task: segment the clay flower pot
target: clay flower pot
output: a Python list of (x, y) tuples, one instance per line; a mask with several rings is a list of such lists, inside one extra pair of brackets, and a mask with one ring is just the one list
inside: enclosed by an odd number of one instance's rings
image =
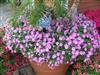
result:
[(62, 64), (52, 69), (49, 68), (47, 63), (42, 63), (44, 64), (38, 65), (38, 64), (34, 62), (30, 62), (30, 63), (36, 74), (37, 75), (65, 75), (68, 68), (70, 64), (71, 63), (66, 64)]

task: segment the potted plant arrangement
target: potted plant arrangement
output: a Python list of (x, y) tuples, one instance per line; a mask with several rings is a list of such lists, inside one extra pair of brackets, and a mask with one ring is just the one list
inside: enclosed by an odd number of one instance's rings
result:
[[(17, 28), (14, 30), (10, 32), (8, 31), (4, 37), (5, 42), (6, 40), (6, 45), (9, 50), (11, 50), (12, 53), (16, 52), (21, 51), (24, 56), (28, 57), (34, 69), (38, 75), (42, 74), (44, 75), (45, 73), (45, 75), (50, 73), (51, 74), (56, 74), (57, 72), (57, 75), (65, 75), (67, 69), (69, 64), (70, 64), (69, 62), (71, 59), (71, 52), (68, 46), (66, 46), (67, 44), (65, 41), (67, 37), (66, 35), (68, 34), (68, 30), (64, 31), (63, 30), (65, 28), (66, 30), (67, 26), (66, 27), (66, 28), (63, 26), (61, 22), (59, 23), (57, 21), (56, 26), (55, 26), (51, 28), (49, 28), (49, 30), (45, 32), (46, 31), (39, 31), (36, 29), (30, 26), (24, 26)], [(60, 31), (59, 29), (59, 25), (62, 27)], [(43, 68), (44, 70), (46, 69), (47, 71), (42, 72)], [(38, 66), (40, 67), (42, 68), (38, 68)], [(35, 66), (36, 68), (36, 69), (34, 68)], [(61, 70), (58, 69), (62, 68), (61, 69)], [(63, 33), (61, 32), (63, 31)], [(67, 66), (66, 64), (67, 62)]]
[[(39, 16), (39, 19), (39, 20), (34, 20), (36, 19), (34, 17), (32, 20), (32, 18), (34, 16), (38, 16), (38, 15), (33, 14), (33, 15), (28, 17), (28, 20), (25, 17), (21, 18), (21, 23), (22, 25), (15, 28), (10, 28), (13, 30), (9, 30), (5, 32), (5, 35), (3, 39), (5, 42), (6, 48), (12, 52), (13, 53), (21, 52), (24, 56), (28, 58), (33, 68), (37, 75), (65, 75), (66, 71), (71, 63), (72, 62), (77, 61), (81, 56), (82, 62), (86, 62), (91, 60), (89, 59), (95, 54), (97, 49), (100, 48), (99, 43), (100, 45), (100, 40), (98, 36), (98, 32), (94, 29), (96, 29), (95, 24), (93, 21), (88, 20), (85, 16), (81, 14), (77, 15), (74, 15), (74, 17), (73, 21), (70, 21), (70, 19), (61, 18), (61, 15), (65, 16), (59, 12), (61, 11), (54, 10), (56, 14), (54, 14), (57, 20), (49, 19), (47, 14), (41, 17)], [(42, 26), (42, 30), (38, 30), (37, 28), (31, 26), (29, 21), (31, 18), (31, 23), (32, 25), (32, 21), (34, 21), (36, 23), (39, 21), (39, 24), (41, 28)], [(58, 16), (56, 16), (57, 13)], [(29, 20), (29, 17), (32, 17), (30, 18)], [(17, 22), (19, 21), (15, 21)], [(16, 23), (18, 24), (20, 23)]]
[[(6, 43), (6, 46), (12, 53), (21, 51), (24, 56), (28, 58), (37, 75), (57, 75), (65, 75), (65, 73), (70, 63), (70, 61), (77, 61), (81, 56), (82, 61), (85, 62), (90, 61), (90, 58), (95, 54), (97, 49), (100, 48), (99, 43), (100, 45), (100, 40), (98, 36), (98, 32), (95, 29), (95, 24), (94, 22), (87, 19), (84, 15), (80, 14), (78, 15), (80, 16), (76, 16), (76, 18), (71, 25), (69, 20), (64, 20), (56, 21), (54, 25), (55, 26), (50, 26), (48, 30), (46, 32), (45, 30), (41, 31), (40, 31), (36, 29), (31, 26), (22, 26), (17, 28), (10, 32), (9, 31), (5, 33), (4, 39)], [(61, 70), (59, 69), (62, 68)]]

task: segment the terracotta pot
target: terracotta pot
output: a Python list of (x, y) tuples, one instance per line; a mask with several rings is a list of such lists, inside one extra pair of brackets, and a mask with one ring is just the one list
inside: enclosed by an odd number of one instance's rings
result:
[(37, 75), (65, 75), (68, 68), (70, 64), (61, 64), (61, 65), (56, 67), (53, 69), (51, 69), (49, 68), (47, 63), (44, 63), (40, 65), (36, 65), (38, 64), (34, 62), (30, 62), (32, 67), (34, 70), (36, 74)]

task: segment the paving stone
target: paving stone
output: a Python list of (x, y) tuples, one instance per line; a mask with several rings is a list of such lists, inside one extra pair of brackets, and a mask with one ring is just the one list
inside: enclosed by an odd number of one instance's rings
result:
[(35, 75), (35, 74), (32, 69), (30, 65), (25, 65), (27, 66), (24, 66), (20, 68), (13, 72), (15, 73), (12, 74), (17, 75)]

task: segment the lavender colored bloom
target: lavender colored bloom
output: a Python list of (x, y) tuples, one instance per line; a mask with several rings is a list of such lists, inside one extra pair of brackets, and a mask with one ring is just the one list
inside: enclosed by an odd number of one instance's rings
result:
[(45, 46), (46, 48), (51, 49), (51, 45), (49, 44)]
[(62, 54), (65, 55), (65, 51), (62, 51)]
[(47, 53), (49, 50), (48, 48), (45, 49)]
[(59, 45), (59, 42), (56, 42), (56, 45)]
[(23, 19), (23, 22), (25, 26), (29, 24), (29, 21), (25, 19), (24, 21)]
[(61, 29), (60, 25), (57, 29), (57, 32), (60, 33), (62, 29)]
[(57, 52), (57, 56), (60, 56), (60, 54), (61, 53)]
[(62, 47), (63, 45), (64, 44), (60, 43), (59, 46)]
[(20, 48), (23, 49), (25, 47), (22, 45), (20, 45)]
[(61, 58), (57, 57), (57, 61), (61, 60), (59, 59)]
[(72, 41), (70, 39), (68, 42), (68, 45), (71, 45), (72, 43)]
[(90, 60), (90, 58), (87, 58), (83, 61), (86, 62)]
[(69, 30), (65, 30), (64, 33), (65, 36), (67, 34)]
[(75, 47), (72, 47), (72, 50), (75, 51), (76, 50)]
[(52, 58), (55, 59), (56, 57), (56, 55), (53, 55)]
[(77, 33), (73, 33), (72, 36), (75, 37), (77, 36)]
[(84, 51), (80, 51), (80, 55), (85, 55), (85, 52)]
[(12, 50), (12, 46), (8, 45), (7, 48), (10, 50)]
[(68, 44), (66, 44), (64, 45), (65, 49), (68, 49)]
[(58, 40), (65, 40), (65, 37), (63, 36), (58, 38), (60, 39)]
[(63, 60), (60, 60), (60, 64), (63, 64)]
[(78, 41), (77, 40), (73, 40), (74, 45), (75, 44), (78, 44)]
[(28, 35), (26, 36), (25, 37), (26, 41), (27, 40), (31, 37)]
[(36, 42), (36, 46), (39, 46), (41, 44), (37, 43)]

